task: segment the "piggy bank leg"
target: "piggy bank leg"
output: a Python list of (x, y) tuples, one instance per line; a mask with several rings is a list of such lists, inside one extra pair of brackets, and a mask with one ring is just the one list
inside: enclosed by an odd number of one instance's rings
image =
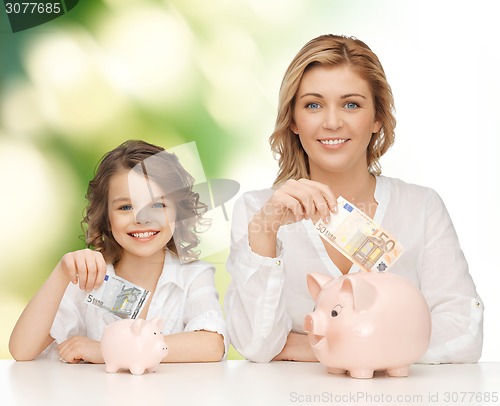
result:
[(106, 364), (105, 367), (105, 371), (108, 373), (114, 373), (118, 372), (119, 368), (119, 367), (110, 364)]
[(355, 378), (368, 379), (373, 377), (374, 370), (351, 370), (350, 369), (349, 374), (352, 378)]
[(407, 366), (403, 366), (405, 367), (393, 368), (389, 369), (386, 371), (388, 375), (388, 376), (395, 377), (407, 377), (409, 374), (409, 367)]
[(347, 371), (343, 369), (335, 368), (328, 367), (327, 370), (328, 373), (335, 374), (345, 374)]
[(146, 368), (146, 372), (150, 373), (157, 372), (155, 371), (159, 368), (156, 366), (150, 368)]
[(137, 366), (132, 366), (129, 368), (131, 373), (134, 375), (142, 375), (144, 373), (145, 369), (144, 367), (139, 366), (135, 365)]

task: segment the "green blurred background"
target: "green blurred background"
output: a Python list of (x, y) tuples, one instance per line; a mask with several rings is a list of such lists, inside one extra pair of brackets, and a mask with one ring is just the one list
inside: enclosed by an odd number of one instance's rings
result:
[[(449, 167), (460, 167), (466, 158), (474, 170), (463, 174), (466, 182), (474, 182), (478, 164), (494, 167), (491, 143), (499, 144), (493, 128), (498, 128), (498, 120), (490, 117), (477, 126), (477, 111), (494, 113), (498, 96), (479, 97), (475, 102), (483, 105), (467, 115), (468, 123), (457, 123), (461, 104), (450, 104), (450, 100), (468, 90), (467, 103), (472, 105), (484, 83), (477, 78), (478, 60), (484, 60), (483, 47), (465, 59), (458, 56), (466, 46), (476, 44), (474, 31), (482, 38), (495, 38), (498, 29), (489, 10), (494, 2), (437, 1), (289, 0), (83, 0), (66, 15), (38, 27), (12, 34), (4, 9), (0, 14), (0, 249), (0, 358), (11, 358), (6, 345), (12, 328), (21, 311), (65, 252), (83, 248), (80, 224), (86, 188), (99, 157), (125, 140), (138, 138), (169, 148), (195, 140), (207, 179), (226, 178), (239, 181), (242, 191), (271, 186), (277, 169), (266, 142), (274, 124), (277, 96), (281, 78), (290, 60), (307, 40), (324, 33), (353, 34), (368, 43), (381, 59), (394, 90), (398, 112), (398, 134), (404, 134), (382, 163), (385, 174), (436, 187), (459, 220), (456, 225), (483, 299), (496, 300), (482, 269), (482, 254), (470, 234), (483, 231), (471, 219), (464, 218), (460, 190), (448, 171), (437, 177), (435, 169), (442, 168), (440, 157), (453, 141), (455, 150), (447, 156)], [(216, 281), (222, 302), (229, 280), (224, 265), (228, 250), (227, 245), (203, 258), (217, 265)], [(488, 325), (487, 359), (500, 358), (493, 340), (500, 335), (498, 327)], [(470, 142), (455, 143), (457, 136), (466, 141), (482, 131), (492, 138), (480, 150)], [(429, 86), (443, 86), (447, 79), (450, 87), (439, 90), (440, 97), (430, 97)], [(495, 190), (489, 194), (490, 207), (497, 207), (498, 194)], [(435, 150), (418, 149), (433, 142)], [(498, 91), (498, 81), (487, 85)], [(239, 358), (233, 348), (228, 357)], [(234, 198), (226, 205), (230, 213)], [(490, 61), (496, 62), (499, 58), (489, 55)], [(489, 185), (488, 175), (481, 181)], [(447, 125), (442, 130), (443, 114)]]

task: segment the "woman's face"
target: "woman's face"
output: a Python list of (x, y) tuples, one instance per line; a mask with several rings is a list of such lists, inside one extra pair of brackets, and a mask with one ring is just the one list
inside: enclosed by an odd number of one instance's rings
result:
[(375, 110), (372, 93), (368, 83), (347, 65), (337, 66), (318, 66), (311, 67), (303, 76), (295, 100), (291, 130), (299, 136), (301, 143), (309, 158), (310, 173), (311, 179), (320, 179), (332, 173), (350, 173), (354, 171), (367, 171), (368, 167), (366, 155), (366, 151), (373, 133), (380, 131), (381, 123), (375, 119)]

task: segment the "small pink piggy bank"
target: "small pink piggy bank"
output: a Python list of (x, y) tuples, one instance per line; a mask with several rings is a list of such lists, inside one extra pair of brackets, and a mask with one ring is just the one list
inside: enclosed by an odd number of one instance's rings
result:
[(314, 312), (307, 315), (304, 322), (304, 329), (308, 334), (313, 351), (320, 362), (327, 366), (327, 371), (331, 373), (344, 373), (348, 371), (352, 378), (372, 378), (375, 370), (385, 370), (389, 376), (408, 376), (409, 365), (417, 361), (428, 348), (431, 329), (431, 319), (427, 303), (419, 290), (402, 277), (389, 273), (360, 272), (355, 274), (342, 276), (336, 279), (324, 274), (314, 273), (308, 275), (307, 282), (309, 290), (316, 303)]
[(108, 372), (114, 373), (121, 369), (128, 369), (132, 374), (137, 375), (143, 374), (145, 371), (154, 372), (157, 368), (162, 359), (166, 356), (168, 351), (162, 333), (161, 335), (162, 320), (158, 318), (154, 318), (150, 320), (138, 319), (128, 319), (120, 320), (109, 325), (105, 329), (101, 341), (101, 348), (104, 361), (106, 365), (105, 370)]

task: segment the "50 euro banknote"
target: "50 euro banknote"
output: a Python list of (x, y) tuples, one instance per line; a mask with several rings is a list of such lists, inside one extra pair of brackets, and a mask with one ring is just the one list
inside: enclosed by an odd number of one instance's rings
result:
[(362, 211), (342, 197), (338, 197), (337, 201), (338, 205), (338, 209), (336, 213), (332, 213), (330, 221), (327, 224), (320, 219), (315, 224), (315, 228), (321, 237), (343, 254), (343, 255), (366, 271), (371, 272), (383, 272), (388, 270), (402, 254), (404, 250), (400, 243)]

